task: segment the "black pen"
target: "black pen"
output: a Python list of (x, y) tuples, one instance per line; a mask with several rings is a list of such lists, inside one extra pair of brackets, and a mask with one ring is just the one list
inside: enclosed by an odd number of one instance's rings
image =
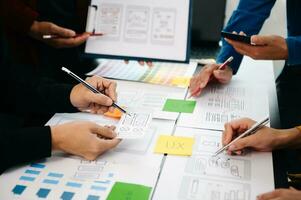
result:
[[(81, 83), (88, 89), (94, 93), (100, 94), (104, 94), (98, 90), (94, 87), (88, 83), (72, 72), (68, 69), (64, 67), (60, 68), (65, 72), (71, 76), (79, 82)], [(128, 116), (132, 116), (129, 114), (122, 108), (113, 102), (112, 106), (116, 107), (118, 109), (124, 113), (130, 115)]]

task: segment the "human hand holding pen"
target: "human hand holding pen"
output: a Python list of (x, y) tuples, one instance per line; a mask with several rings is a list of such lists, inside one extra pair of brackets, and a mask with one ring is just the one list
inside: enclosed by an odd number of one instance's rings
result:
[[(254, 134), (241, 138), (235, 142), (227, 148), (227, 153), (230, 155), (234, 154), (241, 155), (244, 149), (249, 148), (257, 151), (266, 152), (281, 148), (297, 146), (300, 142), (301, 134), (297, 128), (287, 129), (279, 130), (281, 129), (275, 129), (264, 126), (258, 130)], [(256, 122), (248, 118), (243, 118), (241, 119), (235, 120), (225, 124), (225, 128), (223, 132), (222, 141), (223, 146), (227, 145), (237, 137), (244, 132), (252, 127)], [(299, 140), (299, 143), (296, 142)]]
[(209, 82), (214, 81), (224, 84), (228, 83), (231, 79), (233, 74), (232, 69), (227, 65), (232, 61), (228, 62), (228, 61), (231, 57), (228, 59), (222, 64), (212, 64), (204, 66), (199, 73), (190, 80), (190, 84), (189, 89), (191, 96), (189, 97), (196, 97), (200, 95), (202, 91), (207, 85)]
[(112, 112), (114, 111), (113, 102), (117, 100), (116, 86), (117, 88), (116, 82), (97, 76), (92, 76), (94, 77), (88, 78), (86, 79), (86, 83), (87, 82), (98, 90), (103, 92), (105, 94), (97, 93), (93, 93), (82, 84), (75, 85), (71, 92), (70, 97), (70, 98), (72, 105), (82, 111), (90, 110), (91, 113), (98, 114), (103, 114), (108, 111)]

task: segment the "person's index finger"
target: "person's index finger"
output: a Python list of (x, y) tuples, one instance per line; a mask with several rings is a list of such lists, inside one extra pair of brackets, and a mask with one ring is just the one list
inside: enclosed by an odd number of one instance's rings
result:
[(99, 136), (103, 136), (101, 137), (112, 139), (116, 137), (117, 135), (115, 131), (110, 128), (97, 125), (94, 128), (93, 126), (92, 132), (98, 135)]
[(118, 100), (117, 99), (117, 95), (116, 90), (117, 86), (116, 82), (105, 79), (103, 79), (103, 86), (105, 90), (106, 95), (107, 95), (114, 101)]
[(70, 29), (65, 28), (58, 26), (54, 24), (52, 24), (50, 28), (51, 29), (51, 33), (54, 34), (56, 34), (62, 37), (72, 37), (76, 36), (76, 32)]
[(225, 124), (225, 130), (224, 128), (222, 139), (222, 143), (224, 146), (228, 144), (232, 141), (234, 131), (233, 130), (230, 124), (228, 123)]

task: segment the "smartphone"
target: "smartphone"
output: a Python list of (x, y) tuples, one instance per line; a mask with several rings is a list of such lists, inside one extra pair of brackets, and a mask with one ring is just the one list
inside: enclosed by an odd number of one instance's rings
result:
[(251, 37), (249, 36), (240, 35), (224, 31), (221, 32), (222, 37), (237, 41), (252, 45), (251, 41)]

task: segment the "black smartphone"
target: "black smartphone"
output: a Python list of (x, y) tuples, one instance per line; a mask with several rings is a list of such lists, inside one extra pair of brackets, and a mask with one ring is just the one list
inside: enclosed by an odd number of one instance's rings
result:
[(252, 45), (251, 41), (251, 37), (249, 36), (240, 35), (224, 31), (221, 32), (222, 37), (237, 41)]

